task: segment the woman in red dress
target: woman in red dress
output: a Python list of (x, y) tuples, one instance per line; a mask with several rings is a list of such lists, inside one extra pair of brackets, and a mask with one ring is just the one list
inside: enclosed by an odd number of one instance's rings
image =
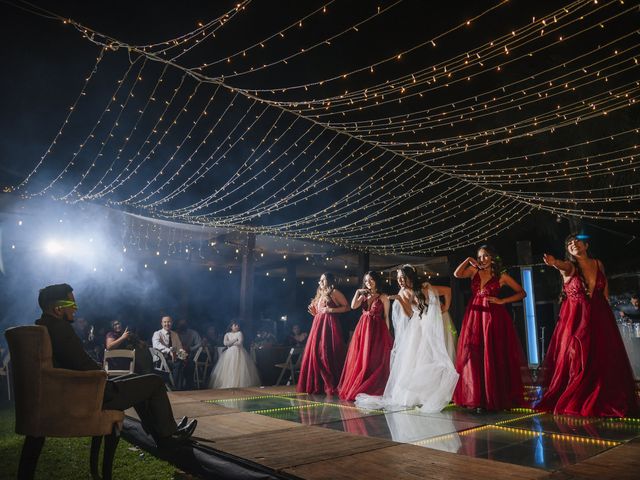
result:
[[(452, 401), (458, 405), (479, 410), (500, 410), (525, 406), (523, 382), (523, 376), (528, 372), (523, 351), (511, 318), (504, 305), (524, 298), (526, 294), (522, 287), (502, 269), (500, 260), (491, 247), (484, 245), (478, 249), (477, 259), (468, 258), (461, 263), (453, 274), (457, 278), (471, 278), (472, 297), (467, 307), (463, 321), (457, 348), (456, 369), (460, 376)], [(516, 293), (506, 298), (497, 297), (503, 285), (510, 287)]]
[(389, 375), (389, 363), (393, 340), (389, 331), (389, 310), (390, 302), (388, 296), (378, 291), (378, 286), (382, 284), (380, 277), (375, 271), (369, 271), (364, 275), (363, 284), (364, 288), (358, 289), (355, 293), (351, 303), (351, 309), (357, 309), (362, 305), (362, 313), (351, 340), (344, 368), (338, 389), (339, 397), (344, 400), (354, 401), (357, 394), (362, 393), (373, 395), (382, 395)]
[(296, 391), (313, 394), (322, 393), (333, 395), (337, 393), (337, 385), (341, 375), (345, 356), (345, 346), (337, 313), (343, 313), (350, 310), (347, 300), (341, 292), (335, 288), (335, 279), (332, 273), (324, 273), (320, 279), (316, 295), (309, 306), (308, 310), (310, 314), (314, 315), (313, 321), (304, 352)]
[(563, 279), (563, 301), (557, 322), (542, 369), (544, 393), (541, 400), (537, 405), (538, 409), (560, 414), (596, 417), (621, 417), (638, 414), (638, 408), (633, 375), (623, 342), (608, 302), (608, 287), (603, 265), (599, 260), (590, 258), (587, 253), (588, 245), (581, 236), (571, 235), (565, 240), (566, 260), (562, 261), (548, 254), (544, 254), (544, 262), (560, 271)]

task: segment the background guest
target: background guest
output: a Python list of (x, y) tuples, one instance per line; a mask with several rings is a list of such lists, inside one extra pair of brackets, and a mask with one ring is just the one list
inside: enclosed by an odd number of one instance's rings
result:
[(260, 378), (256, 366), (248, 352), (243, 347), (243, 343), (244, 337), (237, 322), (233, 322), (230, 326), (224, 338), (224, 344), (227, 348), (222, 353), (211, 375), (209, 383), (209, 388), (217, 389), (222, 388), (247, 387), (260, 385)]
[(183, 360), (188, 356), (183, 348), (178, 334), (171, 329), (173, 322), (171, 316), (164, 316), (161, 320), (161, 329), (154, 332), (152, 340), (152, 346), (164, 355), (170, 370), (172, 371), (175, 387), (179, 389), (182, 382), (184, 365)]
[(188, 321), (186, 318), (182, 318), (177, 322), (176, 331), (179, 335), (182, 346), (188, 356), (184, 361), (183, 373), (184, 385), (180, 385), (180, 388), (184, 387), (189, 390), (194, 389), (194, 358), (197, 351), (202, 345), (202, 339), (199, 333), (188, 326)]
[(300, 326), (296, 324), (292, 326), (291, 332), (287, 338), (287, 345), (293, 347), (305, 347), (308, 336), (308, 332), (302, 332)]

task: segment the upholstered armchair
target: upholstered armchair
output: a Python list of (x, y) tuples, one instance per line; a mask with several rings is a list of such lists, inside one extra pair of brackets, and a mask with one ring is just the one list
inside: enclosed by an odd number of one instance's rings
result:
[(73, 437), (92, 436), (90, 467), (93, 478), (98, 478), (98, 456), (103, 436), (105, 436), (105, 449), (103, 461), (103, 479), (110, 479), (113, 460), (124, 416), (122, 411), (101, 409), (107, 376), (105, 371), (78, 371), (53, 368), (51, 343), (46, 326), (21, 326), (7, 329), (5, 333), (12, 360), (16, 421), (15, 432), (25, 436), (18, 472), (18, 479), (32, 479), (45, 437)]

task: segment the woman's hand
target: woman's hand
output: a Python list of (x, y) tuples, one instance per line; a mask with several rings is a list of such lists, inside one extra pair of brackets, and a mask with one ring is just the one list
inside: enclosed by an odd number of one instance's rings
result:
[(309, 313), (314, 316), (318, 313), (316, 306), (314, 304), (310, 304), (308, 307), (308, 313)]
[(467, 261), (469, 265), (479, 270), (482, 268), (476, 259), (474, 259), (470, 257), (468, 257)]
[(488, 302), (491, 303), (501, 305), (505, 303), (504, 299), (503, 299), (496, 297), (488, 296), (490, 297), (487, 297)]
[(556, 267), (557, 265), (557, 259), (553, 256), (549, 254), (543, 254), (543, 260), (545, 264), (552, 267)]
[(126, 327), (120, 338), (123, 340), (127, 339), (129, 336), (130, 331), (129, 333), (128, 327)]

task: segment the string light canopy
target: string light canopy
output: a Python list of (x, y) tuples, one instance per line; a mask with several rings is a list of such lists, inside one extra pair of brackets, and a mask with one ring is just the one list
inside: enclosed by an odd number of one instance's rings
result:
[(337, 247), (383, 254), (432, 254), (475, 244), (510, 228), (538, 210), (561, 216), (630, 222), (640, 219), (638, 128), (640, 41), (638, 6), (621, 1), (583, 0), (537, 4), (501, 1), (456, 11), (424, 2), (389, 1), (360, 8), (327, 1), (266, 14), (262, 5), (245, 0), (213, 14), (191, 31), (153, 43), (128, 42), (22, 1), (14, 0), (19, 7), (76, 29), (84, 40), (96, 46), (95, 57), (54, 138), (12, 190), (26, 198), (47, 196), (70, 203), (93, 202), (146, 216), (210, 228), (331, 243)]

